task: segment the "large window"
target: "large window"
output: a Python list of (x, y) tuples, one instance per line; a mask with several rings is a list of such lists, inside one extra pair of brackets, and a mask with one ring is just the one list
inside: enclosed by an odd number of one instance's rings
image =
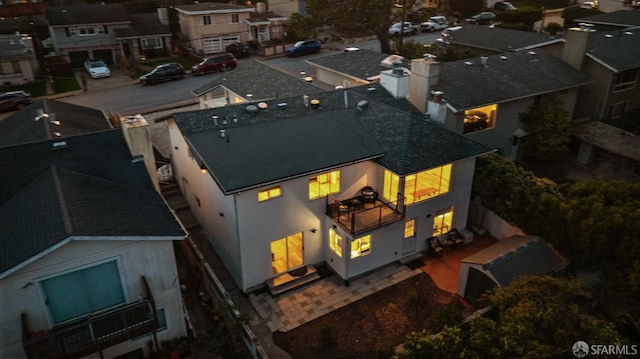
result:
[(279, 197), (282, 195), (281, 187), (280, 186), (276, 186), (268, 189), (258, 191), (258, 201), (260, 202)]
[(157, 37), (152, 37), (154, 38), (145, 38), (141, 39), (142, 47), (144, 49), (161, 49), (163, 46), (161, 38)]
[(309, 183), (309, 199), (311, 200), (323, 197), (329, 194), (338, 193), (340, 190), (340, 170), (323, 174), (310, 178)]
[(202, 17), (203, 23), (203, 25), (211, 25), (212, 23), (212, 17), (209, 15), (205, 15)]
[(342, 237), (332, 228), (330, 228), (329, 233), (329, 246), (331, 250), (341, 257), (342, 255)]
[(464, 124), (463, 129), (463, 133), (468, 133), (472, 132), (486, 129), (493, 128), (495, 124), (495, 120), (497, 105), (490, 105), (488, 106), (480, 107), (465, 111)]
[(405, 222), (404, 234), (404, 238), (407, 238), (412, 237), (416, 235), (415, 228), (415, 219), (410, 219)]
[(385, 169), (384, 174), (383, 197), (391, 202), (395, 202), (397, 200), (398, 190), (399, 176), (390, 171), (386, 170)]
[(238, 23), (240, 22), (239, 18), (239, 14), (231, 14), (231, 22), (234, 23)]
[(51, 316), (54, 323), (56, 324), (121, 304), (125, 303), (124, 293), (120, 278), (117, 261), (111, 261), (102, 264), (47, 279), (41, 282)]
[(406, 199), (404, 203), (410, 204), (429, 199), (448, 192), (449, 188), (451, 172), (451, 164), (446, 165), (411, 175), (405, 176), (405, 182), (404, 195)]
[(635, 88), (635, 83), (637, 78), (638, 68), (633, 68), (635, 69), (630, 69), (614, 75), (613, 84), (613, 91), (616, 92)]
[(359, 257), (370, 253), (371, 247), (371, 235), (368, 235), (355, 239), (351, 242), (351, 258)]

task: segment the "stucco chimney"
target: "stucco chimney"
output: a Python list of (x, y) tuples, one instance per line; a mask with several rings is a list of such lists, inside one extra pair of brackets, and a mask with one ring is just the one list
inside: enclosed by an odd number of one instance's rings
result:
[(566, 33), (565, 42), (562, 55), (562, 60), (576, 69), (582, 71), (582, 67), (584, 63), (585, 54), (588, 51), (595, 36), (596, 31), (593, 29), (593, 25), (581, 23), (578, 27), (570, 28)]
[(165, 7), (161, 8), (157, 8), (157, 12), (159, 21), (164, 25), (169, 25), (168, 12), (167, 8), (163, 8)]
[(423, 113), (427, 113), (427, 103), (431, 95), (431, 88), (438, 84), (439, 76), (440, 76), (441, 64), (431, 57), (427, 57), (419, 59), (413, 59), (411, 63), (411, 76), (409, 82), (408, 100)]
[(133, 157), (142, 157), (150, 177), (157, 191), (160, 191), (160, 189), (155, 160), (149, 127), (149, 125), (142, 115), (136, 115), (134, 116), (123, 116), (121, 119), (121, 125), (125, 140)]

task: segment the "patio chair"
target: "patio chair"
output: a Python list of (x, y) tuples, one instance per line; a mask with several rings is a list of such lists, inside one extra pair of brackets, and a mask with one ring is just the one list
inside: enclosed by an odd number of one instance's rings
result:
[(429, 246), (434, 256), (439, 257), (443, 254), (444, 250), (443, 248), (438, 242), (436, 237), (432, 237), (428, 239)]
[(375, 205), (376, 199), (377, 201), (378, 194), (373, 188), (369, 186), (366, 186), (361, 189), (361, 196), (364, 204), (368, 203), (372, 203)]

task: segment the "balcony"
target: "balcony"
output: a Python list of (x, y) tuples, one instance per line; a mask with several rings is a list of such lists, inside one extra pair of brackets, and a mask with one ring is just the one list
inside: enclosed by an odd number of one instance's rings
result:
[(157, 319), (155, 315), (155, 306), (153, 298), (144, 277), (141, 277), (147, 296), (145, 298), (96, 315), (90, 315), (81, 319), (47, 330), (29, 331), (27, 313), (21, 313), (23, 337), (23, 345), (28, 358), (80, 358), (99, 351), (102, 358), (102, 350), (114, 345), (145, 335), (153, 334), (157, 328)]
[(399, 193), (399, 200), (394, 202), (387, 202), (379, 200), (377, 196), (371, 197), (361, 195), (347, 199), (339, 200), (329, 194), (326, 198), (326, 215), (330, 217), (333, 221), (339, 224), (353, 235), (357, 235), (363, 232), (384, 226), (404, 219), (406, 212), (406, 205), (404, 205), (404, 198)]

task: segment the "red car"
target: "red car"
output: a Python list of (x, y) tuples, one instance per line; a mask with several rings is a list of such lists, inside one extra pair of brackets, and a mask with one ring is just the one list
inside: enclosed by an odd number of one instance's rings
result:
[(220, 53), (204, 59), (200, 62), (192, 67), (192, 75), (199, 75), (207, 73), (218, 72), (235, 69), (237, 67), (237, 63), (236, 59), (234, 55), (230, 53)]

